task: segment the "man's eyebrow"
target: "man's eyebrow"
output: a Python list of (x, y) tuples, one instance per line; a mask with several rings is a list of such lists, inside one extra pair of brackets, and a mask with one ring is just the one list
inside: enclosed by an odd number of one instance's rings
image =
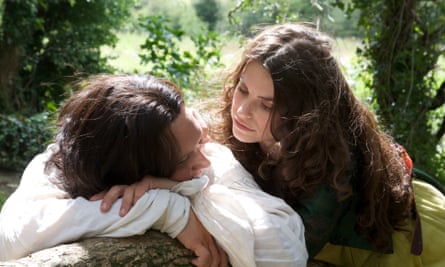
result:
[(264, 99), (262, 100), (273, 102), (274, 98), (273, 97), (269, 97), (259, 96), (259, 98)]

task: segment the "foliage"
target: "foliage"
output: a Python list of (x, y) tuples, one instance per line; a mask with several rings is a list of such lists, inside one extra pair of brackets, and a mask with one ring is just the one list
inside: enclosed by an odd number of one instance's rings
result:
[(142, 52), (140, 55), (142, 62), (151, 66), (151, 72), (155, 75), (166, 78), (173, 81), (179, 85), (186, 94), (197, 94), (200, 90), (198, 87), (194, 88), (198, 83), (198, 79), (205, 79), (205, 69), (211, 67), (217, 67), (220, 63), (220, 46), (217, 33), (209, 32), (200, 33), (197, 37), (190, 37), (193, 44), (193, 49), (181, 51), (179, 44), (185, 43), (184, 32), (180, 29), (175, 29), (169, 26), (168, 19), (161, 16), (154, 16), (152, 17), (142, 17), (140, 20), (140, 26), (146, 31), (148, 35), (145, 41), (141, 46)]
[[(240, 33), (248, 36), (252, 34), (252, 27), (259, 24), (271, 24), (278, 21), (297, 20), (297, 13), (291, 7), (289, 1), (276, 1), (272, 2), (265, 0), (242, 0), (231, 10), (229, 12), (228, 17), (232, 25), (237, 25)], [(286, 13), (282, 11), (286, 9)]]
[(196, 1), (193, 5), (196, 11), (197, 16), (203, 21), (207, 23), (208, 25), (208, 30), (210, 31), (214, 31), (215, 29), (220, 16), (218, 4), (216, 0), (196, 0)]
[(114, 45), (117, 39), (114, 32), (128, 16), (128, 7), (134, 0), (54, 0), (50, 1), (38, 0), (21, 1), (9, 0), (4, 0), (1, 26), (0, 47), (0, 66), (9, 66), (0, 68), (0, 114), (19, 112), (25, 114), (31, 114), (45, 110), (48, 103), (57, 103), (66, 96), (64, 86), (74, 76), (80, 73), (87, 74), (102, 72), (108, 70), (105, 59), (100, 56), (100, 45)]
[(4, 203), (9, 195), (7, 193), (3, 192), (0, 191), (0, 209), (1, 209)]
[(366, 73), (371, 79), (367, 79), (368, 86), (373, 89), (373, 94), (376, 104), (376, 110), (380, 120), (398, 141), (406, 147), (414, 159), (417, 166), (429, 171), (445, 180), (443, 171), (445, 154), (435, 149), (441, 145), (445, 131), (445, 80), (438, 81), (435, 72), (439, 57), (444, 54), (443, 40), (445, 40), (445, 3), (440, 1), (388, 0), (374, 1), (352, 0), (348, 6), (338, 2), (344, 10), (360, 9), (361, 13), (359, 24), (365, 31), (365, 38), (363, 44), (363, 49), (358, 51), (365, 64)]
[(198, 35), (201, 31), (201, 29), (207, 26), (196, 14), (195, 9), (191, 3), (194, 0), (177, 0), (173, 1), (157, 0), (140, 0), (140, 5), (136, 13), (137, 16), (140, 17), (149, 16), (147, 17), (160, 16), (166, 18), (170, 27), (184, 31), (186, 36), (194, 36)]
[(14, 170), (22, 170), (31, 158), (45, 149), (45, 147), (50, 141), (53, 134), (49, 126), (50, 124), (50, 117), (48, 113), (44, 112), (33, 115), (28, 118), (20, 116), (8, 115), (10, 116), (0, 115), (0, 137), (0, 168)]
[(279, 0), (275, 1), (261, 0), (241, 0), (235, 7), (230, 10), (228, 14), (229, 20), (233, 25), (236, 25), (239, 32), (245, 35), (252, 35), (252, 27), (262, 24), (269, 24), (281, 22), (301, 21), (313, 23), (319, 28), (334, 33), (338, 36), (359, 36), (361, 33), (356, 30), (355, 23), (350, 23), (357, 18), (358, 12), (351, 12), (351, 16), (348, 20), (341, 10), (330, 5), (328, 0), (321, 1), (313, 0), (309, 1), (305, 0)]

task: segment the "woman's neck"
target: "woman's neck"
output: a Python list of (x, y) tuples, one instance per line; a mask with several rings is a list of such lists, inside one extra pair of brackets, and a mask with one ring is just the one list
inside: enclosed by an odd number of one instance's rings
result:
[(281, 146), (279, 142), (271, 141), (269, 142), (262, 142), (260, 143), (260, 147), (265, 154), (270, 158), (276, 160), (279, 158), (279, 154), (280, 152)]

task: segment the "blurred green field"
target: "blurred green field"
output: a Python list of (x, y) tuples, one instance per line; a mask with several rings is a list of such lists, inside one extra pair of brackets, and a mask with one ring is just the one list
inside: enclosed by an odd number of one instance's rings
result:
[[(141, 63), (139, 56), (141, 50), (140, 45), (144, 43), (145, 37), (144, 33), (138, 32), (123, 32), (118, 34), (119, 40), (115, 47), (102, 47), (102, 51), (103, 55), (113, 57), (107, 62), (119, 72), (130, 73), (144, 73), (150, 71), (150, 66)], [(364, 99), (369, 96), (369, 92), (366, 91), (360, 83), (357, 83), (358, 68), (354, 65), (356, 61), (356, 56), (355, 52), (357, 47), (360, 43), (360, 40), (349, 38), (340, 38), (335, 40), (335, 53), (341, 64), (350, 83), (354, 88), (359, 98)], [(225, 71), (234, 65), (239, 58), (242, 50), (239, 40), (233, 37), (221, 36), (223, 46), (221, 50), (221, 60), (224, 65), (220, 68), (216, 68), (207, 70), (209, 77), (216, 77), (221, 78)], [(186, 40), (180, 44), (181, 49), (192, 51), (191, 42)]]
[(140, 61), (139, 55), (140, 51), (140, 45), (144, 43), (145, 37), (141, 34), (130, 32), (123, 32), (119, 34), (119, 40), (116, 46), (114, 47), (105, 46), (101, 48), (101, 52), (103, 56), (111, 57), (108, 62), (111, 65), (116, 68), (118, 72), (123, 72), (128, 73), (135, 72), (142, 73), (148, 70), (148, 66), (144, 66)]

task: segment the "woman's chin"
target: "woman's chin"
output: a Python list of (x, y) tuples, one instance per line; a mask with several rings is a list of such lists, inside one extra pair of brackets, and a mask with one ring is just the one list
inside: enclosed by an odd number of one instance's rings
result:
[(245, 143), (255, 143), (259, 141), (257, 140), (255, 140), (247, 135), (239, 131), (234, 129), (233, 132), (234, 137), (239, 141)]

